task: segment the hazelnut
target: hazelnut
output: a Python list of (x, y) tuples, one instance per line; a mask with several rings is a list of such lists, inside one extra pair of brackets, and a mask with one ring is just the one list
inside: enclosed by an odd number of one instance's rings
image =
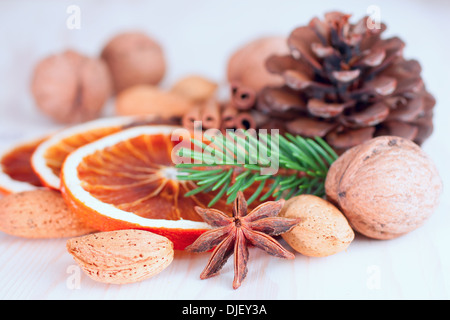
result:
[(107, 64), (112, 75), (115, 93), (119, 93), (121, 91), (132, 86), (141, 84), (156, 85), (161, 81), (165, 74), (166, 68), (166, 64), (164, 54), (162, 48), (156, 41), (145, 34), (140, 32), (126, 32), (113, 37), (105, 46), (102, 51), (101, 56)]
[(327, 197), (340, 208), (356, 231), (368, 237), (378, 239), (391, 239), (406, 234), (420, 227), (437, 208), (442, 190), (442, 182), (435, 166), (431, 160), (420, 147), (411, 141), (403, 138), (392, 136), (382, 136), (370, 140), (345, 152), (330, 168), (325, 184)]
[(110, 75), (107, 66), (102, 60), (85, 56), (73, 50), (67, 50), (67, 51), (47, 57), (40, 61), (36, 66), (33, 73), (31, 88), (36, 104), (43, 112), (51, 117), (56, 121), (62, 123), (76, 123), (91, 120), (97, 118), (100, 114), (106, 102), (110, 97), (112, 88)]
[(257, 39), (250, 42), (241, 47), (232, 54), (228, 62), (227, 71), (228, 82), (259, 92), (265, 86), (278, 86), (284, 83), (283, 78), (278, 75), (270, 73), (266, 68), (265, 63), (267, 58), (273, 54), (277, 54), (281, 55), (290, 53), (289, 51), (285, 37), (270, 36)]

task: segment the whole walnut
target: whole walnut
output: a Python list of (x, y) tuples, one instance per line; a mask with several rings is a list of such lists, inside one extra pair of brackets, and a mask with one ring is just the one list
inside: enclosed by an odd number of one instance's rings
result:
[(267, 58), (274, 54), (288, 54), (289, 50), (286, 38), (277, 36), (267, 36), (252, 41), (237, 49), (231, 56), (228, 61), (227, 70), (227, 74), (228, 82), (240, 86), (253, 90), (257, 92), (266, 86), (275, 86), (283, 84), (283, 78), (268, 71), (265, 65)]
[(106, 65), (101, 59), (89, 57), (72, 50), (67, 51), (49, 56), (41, 60), (35, 67), (32, 78), (31, 89), (37, 106), (46, 114), (59, 123), (76, 123), (91, 120), (97, 118), (100, 114), (105, 104), (111, 95), (112, 89), (110, 74)]
[(107, 64), (111, 72), (114, 86), (115, 94), (123, 90), (132, 86), (144, 84), (149, 85), (157, 85), (164, 77), (166, 70), (166, 63), (162, 47), (153, 39), (141, 32), (126, 32), (117, 35), (110, 40), (102, 50), (101, 57)]
[(392, 239), (410, 232), (421, 226), (437, 208), (442, 190), (442, 181), (436, 168), (432, 161), (422, 149), (412, 141), (403, 138), (392, 136), (382, 136), (370, 140), (345, 152), (330, 168), (325, 184), (327, 198), (338, 206), (347, 218), (354, 230), (368, 237), (378, 239)]

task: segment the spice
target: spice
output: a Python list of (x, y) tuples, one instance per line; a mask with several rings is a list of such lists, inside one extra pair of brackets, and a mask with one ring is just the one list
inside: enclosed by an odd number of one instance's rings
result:
[(215, 228), (202, 234), (195, 242), (185, 249), (192, 252), (205, 252), (215, 248), (207, 265), (200, 276), (201, 280), (217, 275), (230, 256), (234, 253), (234, 270), (235, 274), (232, 288), (237, 289), (245, 278), (248, 270), (247, 266), (249, 255), (248, 248), (249, 244), (264, 250), (268, 253), (277, 257), (291, 259), (295, 258), (294, 254), (288, 251), (271, 236), (279, 235), (288, 231), (301, 221), (301, 219), (290, 219), (277, 217), (284, 204), (284, 200), (265, 202), (247, 214), (247, 203), (242, 192), (239, 192), (233, 207), (233, 216), (231, 217), (220, 211), (215, 209), (204, 209), (196, 206), (197, 213), (209, 224)]
[(235, 107), (241, 110), (247, 110), (253, 108), (255, 104), (256, 100), (256, 91), (250, 88), (248, 88), (237, 83), (233, 83), (232, 85), (231, 83), (231, 97)]

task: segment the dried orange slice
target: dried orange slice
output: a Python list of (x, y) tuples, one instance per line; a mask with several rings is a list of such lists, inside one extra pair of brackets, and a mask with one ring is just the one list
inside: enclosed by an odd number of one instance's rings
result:
[[(174, 248), (180, 250), (190, 244), (202, 233), (210, 228), (193, 209), (197, 205), (205, 207), (212, 198), (212, 194), (197, 194), (186, 198), (185, 194), (196, 187), (194, 182), (176, 180), (177, 172), (172, 161), (172, 150), (178, 142), (171, 140), (172, 132), (178, 127), (160, 125), (141, 126), (121, 131), (78, 148), (67, 157), (61, 171), (61, 191), (69, 206), (87, 223), (98, 230), (105, 231), (124, 229), (141, 229), (148, 230), (167, 237), (174, 243)], [(224, 201), (215, 206), (220, 207), (224, 205)]]
[(26, 140), (25, 142), (20, 142), (11, 147), (5, 148), (0, 154), (0, 193), (7, 194), (31, 190), (33, 190), (42, 186), (40, 179), (34, 172), (31, 165), (31, 158), (33, 153), (44, 138)]
[(48, 139), (40, 144), (33, 153), (31, 159), (31, 164), (35, 173), (40, 179), (44, 186), (54, 189), (59, 190), (60, 186), (60, 172), (64, 161), (68, 154), (81, 146), (122, 130), (129, 127), (139, 124), (153, 121), (157, 118), (151, 116), (141, 117), (120, 117), (102, 118), (67, 128), (59, 132), (54, 134)]

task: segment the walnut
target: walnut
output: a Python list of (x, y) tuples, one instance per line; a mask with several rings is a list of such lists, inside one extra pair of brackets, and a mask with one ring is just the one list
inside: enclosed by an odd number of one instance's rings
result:
[(140, 32), (127, 32), (116, 35), (105, 46), (102, 51), (101, 56), (107, 64), (111, 72), (114, 85), (115, 94), (123, 90), (132, 86), (144, 84), (149, 85), (156, 85), (161, 81), (165, 74), (166, 70), (166, 63), (163, 51), (160, 45), (154, 40), (145, 34)]
[(49, 56), (41, 60), (36, 66), (33, 73), (31, 88), (36, 104), (43, 112), (51, 117), (56, 121), (60, 123), (76, 123), (91, 120), (97, 118), (100, 114), (106, 102), (111, 95), (112, 86), (109, 72), (105, 63), (101, 60), (83, 55), (73, 50), (67, 50), (67, 51)]
[(289, 53), (289, 49), (287, 45), (287, 41), (285, 37), (271, 36), (257, 39), (250, 42), (241, 47), (233, 53), (228, 61), (227, 72), (228, 82), (240, 86), (253, 90), (257, 92), (266, 86), (275, 86), (283, 84), (283, 78), (278, 75), (270, 73), (266, 68), (265, 62), (268, 57), (274, 54), (280, 55)]
[(347, 218), (354, 230), (368, 237), (378, 239), (391, 239), (406, 234), (420, 227), (437, 208), (442, 190), (442, 181), (435, 166), (432, 161), (419, 146), (407, 139), (391, 136), (382, 136), (370, 140), (345, 152), (330, 168), (325, 185), (327, 197), (338, 206)]

